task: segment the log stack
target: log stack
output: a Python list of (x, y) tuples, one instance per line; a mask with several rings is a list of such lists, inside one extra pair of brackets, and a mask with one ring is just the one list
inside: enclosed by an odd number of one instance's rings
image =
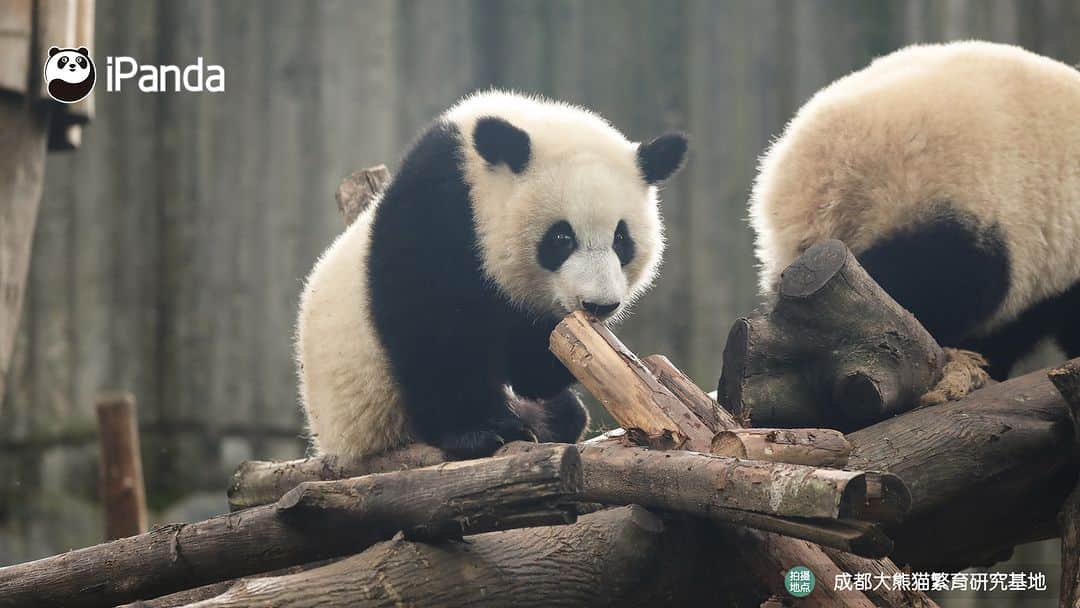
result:
[[(870, 280), (844, 246), (829, 242), (811, 249), (787, 271), (776, 308), (735, 323), (719, 392), (732, 415), (661, 355), (639, 358), (600, 323), (578, 312), (567, 317), (551, 335), (551, 350), (623, 427), (579, 445), (511, 443), (484, 460), (451, 462), (435, 447), (417, 444), (355, 462), (327, 456), (282, 463), (242, 463), (228, 491), (232, 513), (202, 522), (174, 525), (55, 557), (0, 569), (0, 606), (112, 606), (127, 600), (134, 606), (531, 606), (668, 605), (672, 604), (785, 605), (784, 573), (796, 564), (811, 568), (819, 584), (798, 606), (936, 606), (923, 592), (835, 589), (832, 582), (842, 573), (899, 573), (889, 555), (917, 570), (957, 569), (1004, 558), (1015, 544), (1064, 533), (1063, 603), (1080, 595), (1077, 469), (1080, 359), (1050, 373), (1036, 373), (979, 390), (959, 400), (909, 411), (941, 376), (945, 355), (917, 323)], [(337, 195), (347, 224), (373, 200), (390, 175), (381, 167), (351, 175)], [(797, 428), (744, 428), (744, 421), (771, 417)], [(824, 428), (799, 428), (840, 416), (850, 433)]]

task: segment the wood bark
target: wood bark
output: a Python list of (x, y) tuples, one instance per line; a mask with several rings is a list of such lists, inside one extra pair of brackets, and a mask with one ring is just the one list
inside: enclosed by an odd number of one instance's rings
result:
[(392, 175), (384, 164), (353, 172), (340, 183), (335, 193), (335, 199), (344, 222), (346, 226), (351, 225), (370, 203), (376, 199), (389, 184)]
[(451, 460), (446, 453), (435, 447), (418, 443), (388, 452), (357, 460), (340, 459), (332, 454), (284, 462), (246, 461), (240, 465), (234, 474), (228, 492), (229, 507), (234, 510), (275, 502), (288, 491), (305, 481), (327, 481), (378, 473), (427, 467)]
[(1060, 586), (1060, 596), (1059, 605), (1063, 608), (1080, 608), (1080, 484), (1078, 484), (1068, 497), (1059, 513), (1059, 521), (1061, 536), (1061, 556), (1062, 572)]
[[(550, 524), (552, 512), (566, 522), (566, 511), (559, 506), (581, 489), (581, 458), (573, 447), (559, 446), (501, 458), (455, 462), (424, 468), (332, 482), (307, 482), (290, 491), (277, 503), (220, 516), (197, 523), (161, 526), (148, 533), (0, 569), (0, 606), (110, 606), (137, 599), (145, 599), (220, 581), (356, 552), (403, 529), (422, 538), (451, 537), (497, 529), (507, 525)], [(520, 517), (537, 513), (545, 514), (541, 519)]]
[[(221, 596), (192, 605), (202, 608), (234, 606), (286, 608), (320, 606), (327, 607), (469, 606), (574, 607), (625, 605), (748, 605), (757, 592), (746, 593), (745, 581), (737, 580), (732, 564), (740, 551), (715, 552), (723, 539), (678, 519), (664, 520), (638, 506), (606, 510), (581, 517), (574, 525), (482, 534), (463, 542), (432, 544), (411, 542), (400, 536), (347, 559), (302, 574), (242, 581)], [(687, 559), (696, 554), (703, 559)]]
[(1057, 536), (1056, 516), (1066, 495), (1073, 489), (1077, 474), (1076, 440), (1067, 406), (1043, 370), (979, 389), (959, 400), (915, 410), (846, 435), (853, 448), (848, 465), (850, 469), (888, 471), (904, 479), (912, 495), (911, 511), (902, 523), (885, 528), (896, 544), (892, 559), (922, 571), (952, 571), (1007, 559), (1015, 545)]
[[(625, 427), (635, 427), (638, 420), (650, 420), (649, 411), (662, 410), (675, 427), (676, 433), (692, 439), (709, 436), (709, 445), (717, 432), (741, 426), (730, 416), (718, 415), (715, 421), (698, 417), (681, 400), (668, 398), (671, 394), (623, 344), (602, 325), (578, 314), (569, 316), (552, 332), (550, 349), (587, 389), (601, 400), (618, 422)], [(803, 565), (815, 572), (829, 572), (837, 567), (820, 547), (803, 541), (747, 528), (735, 528), (742, 537), (741, 546), (747, 547), (745, 559), (762, 567), (750, 569), (750, 573), (762, 588), (773, 594), (784, 592), (783, 573), (765, 564)], [(863, 594), (856, 592), (837, 594), (823, 588), (802, 601), (805, 605), (834, 606), (861, 606), (870, 604)], [(698, 401), (710, 399), (698, 388), (689, 381), (679, 384)], [(618, 369), (621, 361), (626, 366), (617, 381), (611, 375), (611, 369)], [(651, 435), (668, 428), (662, 426), (644, 429)], [(613, 367), (590, 365), (592, 361), (604, 361)], [(655, 401), (649, 398), (650, 394), (659, 395)], [(681, 409), (675, 409), (671, 402), (681, 405)]]
[(846, 464), (852, 447), (840, 432), (832, 429), (775, 429), (753, 428), (724, 431), (715, 436), (712, 447), (713, 454), (747, 459), (838, 468), (843, 468)]
[(566, 317), (553, 331), (550, 338), (550, 349), (576, 378), (588, 389), (624, 428), (638, 428), (653, 438), (671, 434), (675, 446), (708, 453), (715, 432), (704, 424), (694, 411), (663, 386), (640, 359), (620, 342), (603, 324), (578, 311)]
[(750, 418), (757, 427), (829, 427), (849, 432), (910, 409), (940, 379), (945, 354), (922, 325), (872, 280), (843, 243), (832, 240), (814, 244), (783, 272), (773, 309), (737, 320), (728, 337), (718, 389), (719, 401), (737, 416)]
[(105, 531), (106, 541), (144, 533), (147, 529), (147, 513), (140, 446), (134, 397), (127, 393), (100, 396), (96, 404), (101, 444), (100, 491), (105, 517)]
[(825, 469), (796, 465), (743, 460), (684, 451), (659, 451), (646, 448), (595, 445), (581, 447), (584, 472), (584, 484), (581, 496), (583, 501), (617, 505), (634, 503), (653, 508), (696, 515), (709, 515), (721, 510), (732, 509), (780, 516), (859, 519), (871, 521), (900, 521), (906, 511), (910, 498), (901, 481), (895, 475)]
[[(865, 593), (877, 606), (895, 606), (909, 608), (937, 608), (938, 604), (922, 591), (918, 591), (898, 589), (882, 585), (879, 589), (870, 590)], [(876, 575), (881, 572), (890, 577), (901, 571), (891, 559), (870, 560), (847, 552), (830, 549), (826, 549), (826, 553), (845, 571), (851, 573), (870, 573)]]
[[(1080, 482), (1078, 482), (1064, 503), (1058, 514), (1058, 521), (1061, 538), (1061, 564), (1062, 568), (1059, 605), (1063, 608), (1080, 608)], [(1076, 358), (1057, 368), (1050, 370), (1048, 377), (1069, 406), (1069, 411), (1073, 424), (1076, 451), (1080, 452), (1080, 358)]]

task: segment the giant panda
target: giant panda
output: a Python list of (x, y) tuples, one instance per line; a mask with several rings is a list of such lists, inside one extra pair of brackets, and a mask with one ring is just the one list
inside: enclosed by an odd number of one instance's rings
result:
[(458, 457), (487, 455), (509, 440), (577, 441), (588, 421), (583, 406), (569, 387), (573, 377), (548, 350), (549, 334), (564, 315), (579, 309), (608, 322), (620, 318), (653, 281), (664, 246), (657, 194), (658, 186), (680, 168), (687, 149), (685, 136), (673, 132), (641, 144), (630, 141), (598, 115), (571, 105), (497, 90), (468, 96), (444, 113), (414, 142), (386, 190), (324, 252), (307, 278), (299, 307), (296, 342), (301, 398), (316, 452), (358, 458), (414, 441), (435, 445)]
[(988, 359), (990, 376), (1004, 379), (1016, 361), (1042, 339), (1052, 336), (1071, 358), (1080, 355), (1080, 205), (1080, 71), (1014, 46), (972, 41), (907, 47), (881, 58), (820, 90), (802, 107), (762, 158), (749, 203), (763, 294), (773, 294), (782, 270), (810, 245), (824, 239), (842, 239), (874, 279), (921, 322), (942, 345), (979, 351)]

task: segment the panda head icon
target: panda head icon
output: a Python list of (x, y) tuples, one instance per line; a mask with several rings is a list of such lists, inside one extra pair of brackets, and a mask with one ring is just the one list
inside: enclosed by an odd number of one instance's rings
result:
[(84, 99), (91, 91), (95, 82), (95, 67), (86, 47), (70, 48), (51, 47), (45, 66), (44, 75), (48, 92), (54, 100), (65, 103), (73, 103)]

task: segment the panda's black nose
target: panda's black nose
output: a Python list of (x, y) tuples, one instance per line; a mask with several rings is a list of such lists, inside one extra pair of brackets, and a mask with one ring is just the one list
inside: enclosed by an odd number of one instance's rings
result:
[(604, 318), (611, 314), (618, 308), (620, 303), (618, 302), (610, 304), (601, 304), (589, 302), (582, 302), (582, 308), (588, 313), (599, 318)]

